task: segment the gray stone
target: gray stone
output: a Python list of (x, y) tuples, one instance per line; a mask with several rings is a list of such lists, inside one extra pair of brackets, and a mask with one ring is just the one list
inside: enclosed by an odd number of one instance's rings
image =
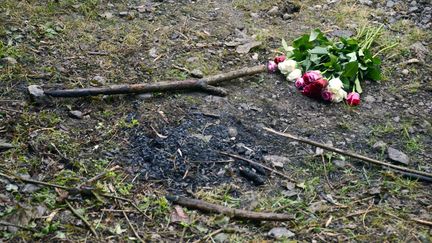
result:
[(369, 95), (367, 95), (364, 99), (365, 102), (368, 103), (372, 103), (376, 101), (376, 100), (373, 96)]
[(385, 142), (381, 141), (377, 141), (375, 144), (374, 143), (372, 147), (374, 147), (372, 148), (380, 152), (383, 151), (385, 151), (386, 147), (387, 149), (387, 144)]
[(345, 161), (341, 160), (334, 160), (332, 161), (335, 166), (339, 168), (344, 168), (348, 165), (347, 164)]
[(5, 150), (11, 149), (14, 148), (13, 144), (5, 142), (1, 140), (0, 141), (0, 151)]
[(237, 129), (234, 127), (228, 127), (228, 131), (229, 137), (237, 137), (238, 133)]
[(218, 234), (212, 239), (216, 242), (222, 243), (223, 242), (228, 242), (228, 238), (229, 238), (227, 234), (223, 233), (220, 233)]
[(191, 71), (191, 75), (196, 78), (202, 78), (204, 77), (204, 73), (200, 70), (199, 69), (195, 69)]
[(99, 16), (103, 17), (101, 18), (109, 19), (113, 18), (113, 14), (110, 12), (105, 12)]
[(128, 16), (129, 12), (128, 14), (128, 11), (121, 11), (120, 13), (119, 11), (119, 16), (124, 17)]
[(402, 163), (400, 164), (408, 165), (410, 162), (410, 160), (408, 156), (404, 153), (398, 150), (391, 147), (390, 146), (387, 150), (389, 159), (395, 162)]
[(274, 16), (278, 14), (279, 12), (279, 8), (277, 6), (273, 6), (267, 13), (270, 15)]
[(401, 72), (402, 74), (406, 76), (407, 75), (409, 74), (409, 70), (407, 69), (403, 69)]
[(287, 13), (286, 12), (283, 16), (284, 21), (285, 20), (288, 20), (292, 18), (292, 15)]
[(257, 13), (250, 13), (250, 15), (251, 17), (256, 19), (260, 17), (261, 16)]
[(103, 77), (99, 75), (94, 76), (91, 80), (90, 83), (93, 86), (102, 86), (106, 84), (106, 79)]
[(386, 7), (387, 6), (389, 8), (391, 8), (396, 4), (392, 1), (387, 1)]
[(419, 8), (415, 6), (410, 8), (409, 7), (409, 12), (414, 12), (418, 11)]
[(12, 57), (6, 57), (2, 58), (0, 63), (3, 64), (7, 65), (12, 66), (16, 65), (18, 63), (16, 59)]
[(81, 111), (75, 110), (73, 110), (69, 112), (70, 116), (77, 119), (82, 119), (83, 117), (83, 113)]
[(37, 185), (31, 184), (26, 184), (21, 191), (24, 193), (32, 193), (40, 189), (39, 188)]
[[(424, 45), (420, 42), (416, 42), (410, 46), (410, 50), (411, 50), (415, 53), (417, 58), (421, 60), (424, 60), (427, 55), (428, 55), (429, 51), (429, 49)], [(407, 61), (408, 64), (413, 63), (415, 63), (411, 61), (410, 63), (409, 61), (414, 59), (411, 59)], [(419, 60), (416, 61), (419, 62)]]
[(48, 102), (49, 100), (47, 96), (45, 94), (43, 90), (40, 86), (36, 85), (31, 85), (29, 86), (28, 87), (28, 91), (30, 95), (32, 100), (37, 103), (39, 104), (43, 104)]
[(268, 236), (272, 238), (277, 240), (285, 238), (290, 238), (295, 236), (295, 233), (292, 232), (286, 228), (280, 227), (275, 227), (268, 232)]
[(253, 48), (260, 46), (263, 43), (260, 41), (253, 41), (237, 46), (236, 51), (236, 52), (240, 54), (244, 54), (249, 53), (249, 51)]
[(284, 167), (284, 164), (287, 164), (291, 162), (289, 158), (281, 156), (275, 155), (266, 155), (262, 157), (266, 163), (270, 163), (271, 164), (275, 167), (282, 168)]
[(360, 3), (365, 5), (370, 6), (372, 5), (372, 1), (370, 0), (359, 0)]

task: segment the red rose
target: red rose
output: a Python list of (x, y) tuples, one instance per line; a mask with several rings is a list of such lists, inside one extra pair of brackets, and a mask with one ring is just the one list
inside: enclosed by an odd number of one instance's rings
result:
[(282, 62), (285, 61), (286, 57), (282, 55), (283, 56), (277, 56), (274, 60), (275, 63), (277, 64)]
[(321, 99), (321, 94), (324, 89), (328, 84), (328, 81), (324, 79), (319, 79), (314, 82), (307, 85), (303, 88), (302, 94), (308, 97), (314, 98), (317, 99)]
[(348, 94), (347, 97), (346, 102), (347, 100), (348, 105), (352, 106), (356, 106), (360, 104), (360, 94), (356, 92), (352, 92)]
[(321, 71), (314, 70), (313, 71), (309, 71), (304, 74), (303, 77), (305, 84), (307, 84), (315, 82), (315, 81), (323, 78), (323, 77), (320, 72)]

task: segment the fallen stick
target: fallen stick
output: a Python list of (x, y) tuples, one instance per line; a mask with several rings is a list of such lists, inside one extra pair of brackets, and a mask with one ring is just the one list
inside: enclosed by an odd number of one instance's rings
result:
[(95, 230), (88, 220), (83, 216), (75, 209), (74, 209), (70, 203), (66, 200), (65, 202), (67, 206), (74, 215), (78, 217), (81, 221), (83, 221), (85, 225), (89, 228), (93, 235), (98, 239), (99, 239), (99, 237)]
[(220, 74), (199, 79), (193, 79), (177, 81), (163, 81), (155, 83), (125, 84), (106, 86), (108, 87), (98, 87), (75, 89), (42, 90), (38, 85), (31, 85), (28, 87), (29, 93), (33, 96), (40, 97), (42, 93), (45, 95), (53, 97), (81, 97), (88, 96), (121, 94), (161, 92), (187, 90), (198, 90), (222, 96), (227, 96), (227, 90), (214, 86), (226, 81), (267, 71), (266, 65), (260, 65), (258, 66), (244, 68), (233, 71)]
[(224, 152), (220, 151), (217, 152), (221, 154), (229, 157), (237, 159), (242, 160), (253, 165), (261, 167), (284, 178), (290, 181), (295, 183), (296, 181), (284, 174), (271, 168), (254, 161), (251, 160), (237, 155)]
[(279, 132), (271, 128), (263, 127), (263, 129), (269, 132), (304, 143), (321, 148), (344, 155), (354, 158), (358, 159), (361, 161), (366, 162), (377, 165), (383, 167), (387, 167), (393, 169), (394, 171), (409, 177), (412, 177), (430, 182), (432, 182), (432, 174), (425, 172), (412, 169), (388, 163), (374, 159), (361, 155), (340, 149), (320, 143), (307, 139), (299, 137), (286, 133)]
[(166, 196), (167, 200), (179, 205), (184, 206), (191, 209), (195, 209), (211, 213), (217, 213), (225, 215), (229, 217), (240, 219), (259, 221), (287, 221), (295, 219), (292, 215), (284, 214), (272, 213), (256, 212), (239, 209), (235, 209), (214, 204), (206, 202), (201, 200), (188, 198), (179, 196), (168, 195)]

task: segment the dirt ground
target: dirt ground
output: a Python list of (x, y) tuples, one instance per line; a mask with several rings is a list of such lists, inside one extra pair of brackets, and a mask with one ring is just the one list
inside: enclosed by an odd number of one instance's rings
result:
[[(410, 160), (402, 166), (432, 173), (432, 40), (431, 1), (338, 0), (314, 1), (221, 0), (171, 1), (158, 0), (112, 1), (88, 0), (27, 1), (1, 0), (0, 5), (0, 186), (0, 238), (5, 242), (50, 241), (79, 242), (158, 241), (175, 242), (231, 242), (284, 240), (290, 242), (432, 242), (432, 188), (430, 183), (405, 178), (390, 171), (268, 133), (261, 127), (266, 126), (388, 162), (388, 147), (404, 152)], [(362, 25), (377, 26), (384, 23), (384, 31), (375, 44), (377, 48), (396, 43), (400, 44), (381, 54), (384, 80), (379, 83), (364, 83), (361, 106), (353, 108), (342, 103), (329, 104), (311, 100), (297, 92), (294, 85), (279, 75), (265, 73), (229, 81), (222, 85), (230, 91), (226, 98), (196, 92), (181, 92), (51, 99), (42, 103), (30, 99), (26, 89), (30, 84), (74, 88), (126, 83), (151, 83), (163, 80), (180, 80), (202, 75), (206, 76), (265, 63), (279, 53), (282, 38), (288, 42), (318, 27), (332, 38), (354, 35)], [(287, 213), (294, 217), (286, 222), (258, 222), (239, 220), (172, 205), (165, 195), (181, 195), (229, 207), (261, 212)], [(219, 151), (238, 155), (266, 165), (290, 177), (294, 182), (244, 162), (221, 155)], [(251, 50), (239, 51), (239, 45), (260, 41)], [(21, 181), (13, 176), (51, 183), (46, 185)], [(78, 192), (60, 187), (85, 188)], [(118, 170), (110, 171), (117, 164)]]

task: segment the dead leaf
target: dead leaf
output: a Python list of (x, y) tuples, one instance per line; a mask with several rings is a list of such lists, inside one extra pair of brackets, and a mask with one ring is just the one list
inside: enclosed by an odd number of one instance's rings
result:
[(171, 222), (179, 222), (188, 223), (189, 221), (189, 217), (186, 215), (181, 206), (175, 204), (174, 209), (171, 213)]
[(196, 138), (200, 139), (206, 143), (209, 143), (212, 137), (212, 135), (208, 135), (196, 134), (191, 134), (191, 136)]
[(248, 43), (237, 46), (236, 51), (236, 52), (240, 54), (244, 54), (249, 53), (249, 51), (253, 48), (260, 46), (263, 43), (259, 41), (251, 41), (253, 42), (248, 42)]

